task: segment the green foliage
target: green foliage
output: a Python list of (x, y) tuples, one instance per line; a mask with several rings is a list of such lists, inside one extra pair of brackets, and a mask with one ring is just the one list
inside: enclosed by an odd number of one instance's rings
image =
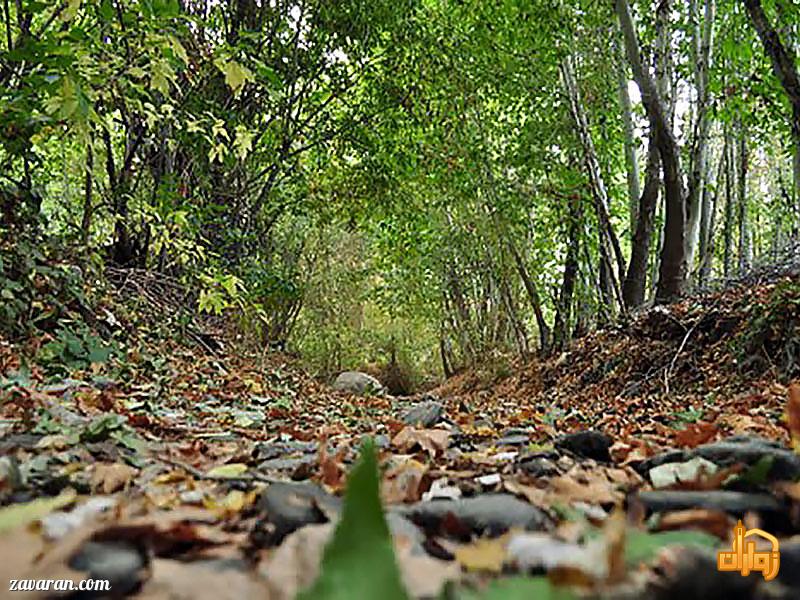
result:
[(786, 279), (777, 284), (765, 301), (757, 301), (750, 304), (747, 311), (748, 317), (744, 328), (733, 341), (737, 351), (739, 364), (746, 369), (775, 368), (783, 377), (790, 378), (800, 373), (800, 282), (796, 279)]
[(46, 250), (40, 241), (29, 237), (21, 237), (13, 241), (0, 241), (0, 329), (0, 333), (13, 337), (37, 331), (52, 331), (61, 319), (73, 314), (78, 315), (87, 308), (88, 301), (84, 293), (84, 283), (81, 270), (65, 262), (59, 262), (49, 259), (45, 254)]
[(670, 545), (693, 546), (709, 549), (715, 549), (719, 547), (719, 539), (705, 532), (685, 530), (687, 531), (671, 531), (655, 533), (650, 533), (639, 531), (631, 531), (626, 538), (625, 559), (628, 564), (634, 566), (652, 560), (665, 547)]
[(380, 597), (389, 600), (402, 600), (407, 598), (394, 556), (390, 533), (382, 511), (379, 493), (379, 478), (375, 446), (370, 440), (366, 440), (362, 446), (359, 462), (349, 475), (342, 516), (336, 528), (333, 538), (325, 550), (320, 577), (313, 586), (299, 597), (305, 600), (335, 600), (339, 599), (366, 600)]
[(80, 323), (69, 324), (65, 323), (54, 334), (54, 339), (43, 345), (36, 356), (36, 361), (51, 373), (67, 375), (74, 371), (86, 369), (95, 363), (106, 363), (111, 357), (115, 349), (114, 345), (106, 342), (95, 334), (86, 326)]

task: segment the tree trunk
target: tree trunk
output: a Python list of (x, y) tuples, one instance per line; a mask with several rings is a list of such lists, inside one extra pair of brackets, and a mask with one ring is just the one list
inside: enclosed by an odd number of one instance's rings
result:
[(572, 319), (572, 308), (574, 291), (578, 272), (578, 254), (579, 248), (582, 216), (580, 196), (574, 195), (569, 199), (568, 232), (568, 241), (567, 254), (565, 260), (564, 271), (553, 329), (553, 349), (558, 350), (564, 348), (569, 339), (570, 323)]
[(738, 271), (740, 276), (746, 272), (750, 265), (751, 259), (750, 255), (749, 234), (747, 207), (748, 206), (747, 189), (747, 176), (749, 165), (749, 159), (747, 143), (744, 127), (740, 123), (738, 134), (739, 134), (738, 171), (737, 191), (738, 211), (737, 217), (738, 221)]
[(637, 144), (634, 133), (632, 106), (628, 88), (627, 65), (623, 46), (618, 36), (616, 41), (617, 59), (618, 90), (623, 122), (624, 144), (628, 189), (628, 195), (630, 219), (629, 227), (631, 238), (635, 237), (635, 233), (641, 194)]
[(93, 208), (93, 193), (92, 189), (93, 179), (93, 156), (92, 139), (90, 135), (86, 153), (84, 193), (84, 202), (81, 226), (81, 240), (84, 247), (88, 249)]
[(770, 59), (774, 73), (785, 90), (792, 108), (792, 119), (790, 123), (794, 147), (794, 154), (793, 169), (795, 193), (795, 202), (800, 202), (800, 78), (797, 71), (796, 60), (789, 48), (783, 44), (777, 31), (770, 23), (759, 0), (743, 0), (754, 27), (764, 47), (765, 52)]
[(549, 353), (550, 341), (550, 330), (544, 318), (540, 297), (533, 281), (530, 277), (523, 260), (516, 247), (509, 238), (507, 244), (515, 262), (519, 274), (529, 298), (535, 317), (539, 331), (540, 345), (540, 353), (545, 354)]
[[(665, 200), (665, 209), (664, 240), (661, 251), (658, 286), (656, 292), (656, 300), (663, 302), (678, 298), (683, 294), (685, 283), (685, 250), (684, 245), (685, 223), (685, 193), (682, 184), (679, 148), (670, 123), (667, 110), (650, 74), (642, 65), (638, 39), (627, 0), (616, 0), (616, 9), (625, 38), (626, 51), (633, 70), (634, 77), (641, 91), (642, 100), (646, 110), (652, 133), (661, 158), (664, 176)], [(658, 7), (666, 16), (670, 9), (670, 0), (664, 0)]]
[(571, 112), (583, 151), (583, 157), (589, 177), (599, 223), (599, 239), (601, 251), (601, 259), (606, 262), (608, 282), (614, 297), (623, 311), (624, 309), (620, 282), (624, 279), (625, 269), (624, 257), (610, 217), (608, 193), (603, 178), (597, 153), (592, 138), (584, 108), (581, 100), (571, 55), (562, 60), (561, 70), (566, 90), (569, 96)]
[(654, 224), (655, 211), (659, 195), (660, 179), (660, 164), (659, 155), (652, 138), (649, 145), (644, 189), (638, 201), (637, 219), (631, 247), (631, 253), (629, 265), (623, 287), (623, 296), (626, 306), (630, 309), (640, 306), (644, 303), (646, 292), (647, 269)]
[(692, 272), (695, 252), (699, 235), (698, 229), (702, 208), (701, 202), (707, 171), (707, 148), (711, 122), (709, 112), (709, 93), (708, 84), (713, 38), (713, 24), (715, 9), (715, 0), (705, 0), (703, 27), (700, 26), (696, 0), (692, 0), (691, 15), (693, 19), (693, 50), (695, 65), (695, 86), (697, 95), (696, 116), (693, 140), (690, 157), (690, 168), (687, 197), (687, 228), (685, 240), (687, 271)]
[(735, 150), (730, 129), (726, 127), (725, 140), (725, 147), (727, 150), (725, 157), (725, 219), (724, 234), (725, 238), (724, 245), (724, 276), (725, 280), (730, 279), (733, 267), (733, 239), (734, 217), (734, 207), (735, 199), (734, 195), (735, 167)]

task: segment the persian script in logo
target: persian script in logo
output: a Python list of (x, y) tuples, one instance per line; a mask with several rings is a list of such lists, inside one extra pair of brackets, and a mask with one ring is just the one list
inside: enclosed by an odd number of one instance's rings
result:
[[(747, 576), (753, 571), (760, 571), (766, 581), (772, 580), (778, 573), (780, 565), (779, 543), (776, 537), (760, 529), (753, 529), (747, 530), (740, 519), (734, 530), (735, 535), (732, 546), (732, 551), (718, 551), (717, 564), (719, 571), (739, 571), (743, 576)], [(755, 540), (744, 541), (748, 536), (758, 536), (771, 543), (771, 551), (766, 550), (760, 551), (755, 550)]]

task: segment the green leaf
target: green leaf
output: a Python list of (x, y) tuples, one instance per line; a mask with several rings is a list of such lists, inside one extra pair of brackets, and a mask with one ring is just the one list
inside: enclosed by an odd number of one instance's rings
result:
[(710, 548), (717, 548), (720, 544), (718, 538), (703, 532), (686, 530), (655, 533), (650, 533), (638, 531), (629, 531), (625, 551), (625, 560), (630, 564), (635, 564), (646, 562), (655, 557), (660, 550), (666, 546), (672, 545), (695, 546)]
[(230, 478), (236, 478), (241, 476), (247, 472), (248, 466), (242, 463), (229, 463), (231, 464), (226, 464), (215, 467), (208, 471), (207, 476), (211, 477)]
[(125, 417), (115, 414), (104, 414), (92, 420), (81, 434), (81, 441), (88, 442), (94, 442), (101, 441), (108, 438), (113, 432), (120, 429), (126, 421)]
[(72, 503), (76, 497), (76, 492), (71, 489), (67, 489), (56, 497), (38, 499), (22, 504), (17, 504), (5, 507), (0, 510), (0, 533), (41, 519), (50, 513)]
[(523, 577), (516, 577), (511, 579), (493, 582), (483, 593), (471, 592), (459, 596), (459, 600), (531, 600), (535, 599), (544, 600), (569, 600), (575, 598), (574, 594), (565, 589), (554, 588), (546, 577), (527, 578)]
[(359, 461), (349, 476), (342, 517), (337, 526), (332, 540), (326, 548), (323, 559), (321, 575), (311, 589), (298, 596), (302, 600), (405, 600), (407, 597), (394, 556), (390, 533), (382, 509), (379, 494), (379, 480), (375, 447), (370, 439), (363, 443)]
[(232, 59), (226, 61), (218, 59), (215, 63), (218, 68), (224, 74), (226, 83), (230, 87), (234, 94), (237, 94), (247, 81), (253, 81), (254, 77), (251, 71), (246, 67)]

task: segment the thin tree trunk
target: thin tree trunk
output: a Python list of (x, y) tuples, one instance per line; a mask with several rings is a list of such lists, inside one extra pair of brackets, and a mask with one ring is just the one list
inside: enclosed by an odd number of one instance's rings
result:
[(574, 291), (578, 272), (578, 252), (580, 244), (580, 236), (582, 216), (580, 197), (574, 194), (569, 201), (568, 247), (565, 260), (564, 271), (553, 329), (553, 349), (559, 350), (565, 346), (569, 339), (570, 324), (572, 317), (572, 308)]
[(700, 268), (698, 272), (698, 284), (702, 287), (707, 283), (711, 273), (714, 250), (714, 241), (717, 209), (720, 192), (719, 182), (723, 181), (724, 157), (727, 148), (723, 146), (722, 156), (718, 158), (717, 172), (715, 180), (718, 184), (714, 186), (712, 194), (708, 186), (704, 187), (700, 231)]
[(694, 74), (697, 97), (697, 106), (693, 140), (690, 158), (690, 168), (687, 198), (687, 229), (685, 239), (685, 248), (688, 273), (692, 272), (695, 252), (699, 236), (698, 228), (702, 209), (701, 201), (707, 172), (707, 149), (711, 122), (709, 112), (709, 87), (708, 83), (713, 39), (713, 31), (715, 7), (715, 0), (705, 0), (704, 16), (702, 28), (700, 24), (696, 0), (692, 0), (693, 36), (694, 59), (696, 65)]
[(565, 87), (570, 99), (570, 106), (573, 119), (582, 146), (584, 162), (588, 172), (599, 224), (601, 259), (608, 263), (608, 282), (614, 297), (622, 310), (624, 309), (621, 287), (621, 283), (625, 275), (625, 263), (619, 242), (611, 222), (608, 196), (596, 150), (592, 139), (585, 111), (581, 100), (571, 55), (562, 60), (561, 69)]
[(798, 75), (796, 59), (790, 49), (782, 43), (779, 33), (770, 23), (759, 0), (743, 0), (754, 27), (764, 47), (765, 52), (770, 59), (774, 73), (785, 90), (792, 108), (792, 119), (790, 123), (794, 148), (793, 173), (795, 202), (800, 204), (800, 79)]
[(92, 188), (93, 180), (93, 157), (92, 138), (90, 136), (86, 152), (85, 174), (84, 195), (84, 202), (81, 226), (81, 240), (84, 248), (88, 248), (93, 210), (93, 192)]
[(655, 212), (659, 195), (660, 179), (660, 163), (658, 151), (652, 139), (649, 143), (647, 163), (644, 188), (638, 202), (636, 228), (632, 239), (630, 260), (623, 288), (623, 296), (626, 306), (630, 309), (640, 306), (645, 302), (647, 270), (654, 224)]
[(616, 40), (618, 85), (618, 90), (623, 122), (624, 144), (626, 163), (630, 220), (629, 224), (631, 238), (635, 236), (635, 232), (641, 195), (637, 145), (634, 133), (632, 106), (628, 87), (627, 62), (622, 42), (618, 36)]
[(749, 267), (751, 263), (747, 205), (748, 207), (747, 188), (747, 176), (749, 165), (749, 159), (747, 142), (744, 127), (741, 123), (739, 124), (738, 181), (737, 193), (738, 207), (738, 270), (740, 276), (744, 274)]
[(735, 198), (734, 194), (735, 170), (735, 149), (729, 127), (726, 127), (725, 138), (726, 136), (725, 147), (727, 150), (725, 157), (725, 203), (724, 248), (724, 276), (725, 280), (729, 280), (731, 276), (733, 268), (733, 250), (734, 208)]
[(540, 345), (540, 353), (545, 354), (549, 352), (550, 342), (550, 330), (545, 320), (542, 308), (541, 300), (537, 289), (526, 268), (523, 260), (516, 247), (509, 238), (507, 244), (516, 264), (517, 269), (526, 291), (533, 310), (539, 331)]
[[(685, 194), (681, 177), (680, 155), (677, 142), (668, 117), (667, 108), (659, 94), (652, 77), (642, 64), (637, 35), (627, 0), (616, 0), (616, 9), (625, 38), (626, 51), (633, 70), (634, 77), (641, 90), (642, 100), (648, 115), (652, 133), (661, 157), (664, 179), (666, 215), (664, 227), (664, 240), (661, 251), (661, 260), (656, 297), (657, 301), (669, 301), (681, 296), (684, 292), (685, 280), (685, 255), (684, 240), (686, 216), (685, 211)], [(669, 0), (665, 0), (658, 6), (665, 16), (669, 14), (670, 6)]]

